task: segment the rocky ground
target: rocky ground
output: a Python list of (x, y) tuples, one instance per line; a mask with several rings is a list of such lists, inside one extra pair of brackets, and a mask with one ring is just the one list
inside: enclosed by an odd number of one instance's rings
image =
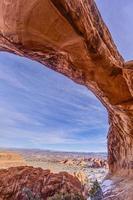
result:
[(79, 174), (80, 180), (81, 181), (85, 184), (91, 184), (96, 180), (101, 183), (108, 171), (108, 167), (106, 157), (106, 155), (95, 154), (73, 153), (60, 152), (40, 151), (30, 151), (27, 153), (23, 152), (20, 152), (23, 156), (29, 166), (40, 167), (44, 169), (49, 169), (53, 172), (58, 173), (61, 171), (65, 171), (73, 175), (78, 174)]
[[(101, 155), (97, 154), (98, 155), (92, 155), (76, 153), (53, 152), (48, 151), (24, 150), (13, 150), (9, 151), (1, 151), (0, 154), (0, 168), (3, 169), (7, 169), (10, 167), (15, 167), (14, 169), (12, 168), (6, 171), (0, 171), (0, 174), (3, 183), (3, 180), (5, 181), (3, 186), (1, 187), (0, 188), (0, 192), (4, 192), (4, 187), (8, 188), (8, 185), (4, 184), (7, 182), (11, 182), (6, 179), (4, 179), (2, 177), (7, 174), (9, 179), (12, 182), (16, 182), (13, 184), (17, 184), (16, 181), (16, 177), (21, 177), (23, 176), (23, 172), (24, 173), (25, 181), (23, 178), (20, 182), (20, 184), (22, 180), (22, 183), (27, 183), (27, 177), (31, 177), (30, 182), (32, 179), (32, 173), (33, 171), (33, 176), (41, 172), (44, 173), (44, 171), (49, 173), (50, 174), (60, 174), (62, 171), (74, 178), (79, 180), (79, 181), (82, 186), (83, 191), (81, 192), (85, 195), (86, 199), (90, 191), (93, 193), (95, 192), (96, 188), (92, 189), (96, 180), (101, 184), (108, 171), (108, 167), (105, 155)], [(22, 192), (22, 185), (20, 186), (14, 185), (15, 189), (20, 187)], [(10, 193), (10, 187), (9, 190), (5, 191), (5, 192)], [(24, 166), (24, 169), (23, 167), (17, 168), (15, 168), (19, 166)], [(11, 194), (13, 191), (13, 189), (11, 189)], [(18, 199), (15, 195), (14, 198)], [(30, 190), (34, 193), (32, 189)], [(22, 176), (20, 175), (18, 174), (22, 174)], [(96, 186), (97, 188), (97, 184), (96, 182)], [(39, 185), (37, 188), (40, 187)], [(31, 170), (31, 175), (30, 173)]]
[(24, 167), (17, 167), (6, 169), (0, 170), (0, 200), (47, 200), (51, 197), (52, 197), (56, 194), (61, 193), (66, 195), (66, 194), (78, 196), (81, 200), (85, 200), (85, 196), (84, 189), (78, 178), (75, 177), (65, 172), (61, 172), (57, 174), (50, 172), (50, 170), (44, 170), (40, 168), (35, 168), (26, 166)]
[(105, 180), (102, 184), (102, 189), (104, 196), (104, 200), (133, 200), (133, 192), (132, 185), (133, 187), (132, 181), (133, 179), (131, 178), (117, 176), (113, 176), (111, 177), (107, 177), (109, 178)]

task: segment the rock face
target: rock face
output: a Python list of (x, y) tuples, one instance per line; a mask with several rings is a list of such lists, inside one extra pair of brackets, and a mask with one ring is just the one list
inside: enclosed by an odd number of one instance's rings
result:
[(130, 178), (126, 177), (125, 180), (122, 176), (121, 178), (119, 177), (114, 176), (109, 179), (107, 179), (103, 182), (102, 186), (102, 190), (104, 195), (104, 200), (132, 200), (133, 198), (133, 191), (132, 186), (133, 188), (133, 182), (132, 178)]
[(109, 116), (108, 151), (108, 158), (110, 173), (122, 176), (133, 176), (133, 67), (132, 62), (125, 63), (124, 60), (117, 50), (117, 49), (106, 26), (103, 21), (99, 12), (95, 4), (94, 0), (72, 0), (74, 1), (62, 0), (0, 0), (0, 50), (14, 53), (22, 56), (26, 56), (39, 62), (67, 76), (76, 82), (84, 85), (96, 95), (107, 109)]
[(84, 172), (82, 171), (77, 171), (79, 172), (75, 172), (74, 175), (74, 176), (78, 178), (82, 185), (83, 185), (87, 184), (88, 178)]
[(40, 168), (26, 167), (16, 167), (14, 168), (10, 168), (7, 170), (0, 170), (0, 200), (27, 200), (31, 199), (46, 200), (50, 197), (59, 192), (65, 193), (80, 194), (82, 197), (83, 188), (81, 184), (77, 178), (64, 172), (60, 172), (59, 174), (54, 174), (52, 173), (48, 170), (44, 170)]

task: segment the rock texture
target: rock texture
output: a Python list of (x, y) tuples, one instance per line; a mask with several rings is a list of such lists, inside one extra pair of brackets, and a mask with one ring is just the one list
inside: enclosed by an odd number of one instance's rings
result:
[(72, 176), (65, 172), (61, 172), (58, 174), (54, 174), (52, 173), (48, 170), (44, 170), (40, 168), (26, 167), (16, 167), (14, 168), (10, 168), (7, 170), (0, 170), (0, 200), (27, 200), (31, 199), (38, 200), (47, 200), (49, 196), (50, 197), (53, 196), (59, 192), (66, 193), (78, 194), (82, 196), (83, 188), (81, 184), (77, 178)]
[(108, 136), (108, 157), (110, 173), (119, 175), (132, 176), (133, 174), (133, 68), (132, 62), (125, 63), (124, 60), (117, 50), (117, 49), (106, 26), (103, 21), (99, 12), (95, 4), (94, 0), (43, 0), (0, 0), (0, 50), (15, 53), (22, 56), (26, 56), (39, 62), (67, 76), (76, 82), (84, 85), (94, 93), (107, 108), (109, 115), (109, 124), (110, 126)]
[(104, 168), (108, 169), (108, 165), (107, 160), (98, 158), (89, 158), (87, 159), (67, 159), (59, 161), (59, 163), (71, 166), (79, 166), (84, 167), (99, 168)]
[(2, 151), (0, 153), (0, 166), (1, 170), (3, 168), (15, 167), (18, 166), (22, 166), (26, 165), (26, 163), (22, 156), (21, 155), (14, 152)]
[(132, 200), (133, 198), (133, 191), (132, 186), (133, 188), (133, 182), (132, 178), (127, 178), (129, 177), (125, 178), (121, 177), (122, 178), (118, 177), (114, 176), (115, 177), (111, 177), (103, 182), (102, 186), (102, 190), (104, 195), (104, 200)]

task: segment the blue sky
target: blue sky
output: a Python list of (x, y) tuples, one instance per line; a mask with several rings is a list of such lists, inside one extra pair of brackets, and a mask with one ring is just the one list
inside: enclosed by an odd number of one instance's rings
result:
[(13, 147), (36, 148), (71, 151), (105, 151), (106, 147), (107, 120), (106, 111), (96, 97), (84, 87), (74, 83), (73, 81), (45, 67), (38, 63), (25, 58), (21, 58), (17, 56), (5, 53), (0, 53), (0, 128), (0, 146), (2, 147), (6, 146)]
[(126, 60), (132, 60), (133, 58), (133, 1), (131, 0), (95, 0), (103, 18), (107, 25), (119, 50), (122, 55), (125, 59)]
[[(87, 152), (94, 151), (96, 152), (101, 151), (101, 152), (106, 151), (106, 137), (108, 128), (107, 115), (106, 111), (102, 105), (88, 89), (75, 83), (69, 79), (47, 68), (36, 62), (10, 54), (1, 52), (0, 55), (0, 130), (0, 147), (10, 147), (37, 148), (70, 151), (83, 151)], [(132, 35), (133, 29), (132, 13), (133, 3), (130, 1), (118, 1), (114, 0), (110, 1), (104, 0), (96, 0), (97, 4), (106, 23), (107, 24), (120, 51), (126, 60), (132, 59), (133, 45)]]

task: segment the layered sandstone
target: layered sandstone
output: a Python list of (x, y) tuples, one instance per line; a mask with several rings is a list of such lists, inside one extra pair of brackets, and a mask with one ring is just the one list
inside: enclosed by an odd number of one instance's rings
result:
[(104, 168), (108, 169), (108, 165), (107, 160), (102, 159), (98, 158), (90, 158), (88, 159), (69, 159), (61, 160), (60, 163), (63, 164), (71, 166), (77, 166), (84, 167), (99, 168)]
[(57, 174), (51, 173), (50, 170), (44, 170), (40, 168), (26, 167), (16, 167), (14, 168), (10, 168), (7, 170), (0, 170), (0, 200), (26, 200), (31, 199), (48, 200), (48, 198), (53, 196), (58, 193), (64, 193), (73, 194), (77, 195), (78, 193), (83, 198), (82, 193), (84, 192), (83, 188), (79, 180), (75, 177), (65, 172), (61, 172)]
[(14, 152), (4, 151), (0, 151), (0, 169), (5, 168), (20, 166), (22, 166), (26, 165), (26, 163), (23, 157), (19, 154)]
[(39, 62), (67, 76), (76, 82), (84, 85), (94, 93), (106, 107), (108, 111), (109, 117), (108, 150), (108, 157), (110, 173), (122, 176), (133, 176), (133, 71), (132, 62), (124, 63), (124, 60), (118, 51), (106, 26), (103, 21), (99, 12), (95, 4), (94, 0), (43, 0), (0, 0), (0, 50), (14, 53), (22, 56), (26, 56)]

